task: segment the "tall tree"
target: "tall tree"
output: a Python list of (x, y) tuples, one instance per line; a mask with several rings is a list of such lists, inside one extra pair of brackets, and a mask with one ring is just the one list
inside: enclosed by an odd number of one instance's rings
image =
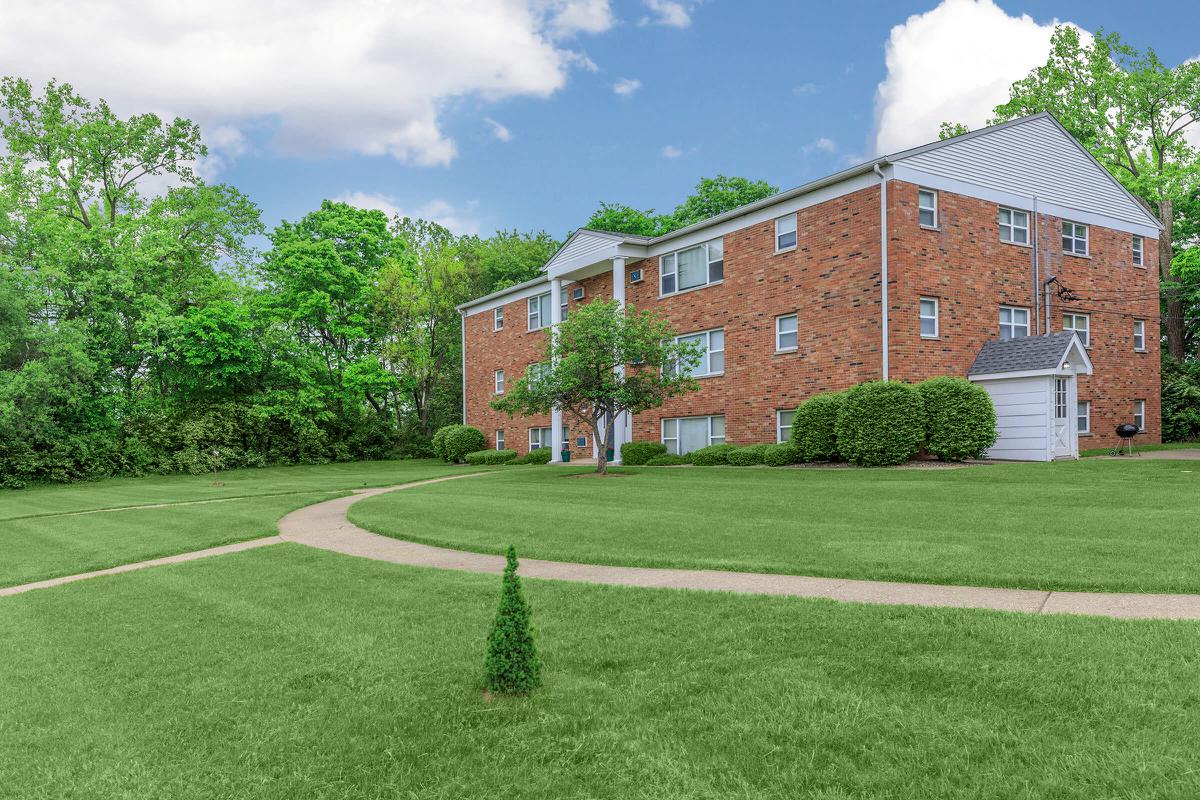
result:
[(1165, 326), (1169, 355), (1177, 359), (1185, 358), (1185, 289), (1172, 269), (1178, 202), (1194, 193), (1200, 184), (1200, 157), (1184, 136), (1200, 119), (1200, 63), (1189, 62), (1173, 67), (1166, 66), (1152, 49), (1140, 51), (1122, 42), (1117, 34), (1098, 31), (1091, 43), (1085, 43), (1074, 26), (1058, 26), (1053, 33), (1048, 61), (1011, 86), (1010, 101), (996, 108), (996, 122), (1049, 110), (1125, 186), (1152, 206), (1163, 226), (1158, 258), (1165, 308)]
[(591, 229), (643, 236), (659, 236), (778, 193), (779, 188), (762, 181), (754, 181), (741, 177), (719, 174), (713, 178), (701, 178), (693, 192), (669, 214), (657, 214), (652, 210), (640, 210), (624, 204), (601, 202), (600, 206), (584, 226)]
[(562, 244), (545, 231), (523, 233), (513, 230), (500, 230), (487, 239), (474, 236), (463, 237), (457, 244), (458, 255), (464, 262), (472, 277), (474, 294), (479, 295), (487, 294), (531, 279), (540, 275), (541, 269)]

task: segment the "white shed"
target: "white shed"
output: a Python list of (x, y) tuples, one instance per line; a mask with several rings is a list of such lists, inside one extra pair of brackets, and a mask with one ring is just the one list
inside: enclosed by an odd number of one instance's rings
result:
[(992, 398), (996, 410), (998, 435), (997, 443), (985, 454), (989, 458), (1012, 460), (1039, 461), (1077, 458), (1079, 454), (1077, 420), (1077, 375), (1092, 375), (1093, 368), (1084, 346), (1074, 331), (1065, 331), (1046, 335), (989, 341), (985, 343), (968, 373), (968, 378), (984, 387)]

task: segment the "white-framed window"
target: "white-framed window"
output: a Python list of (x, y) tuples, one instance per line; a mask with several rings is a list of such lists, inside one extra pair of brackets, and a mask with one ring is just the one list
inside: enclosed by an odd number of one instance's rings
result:
[(723, 239), (716, 239), (660, 256), (660, 294), (664, 296), (718, 282), (723, 280)]
[(1000, 306), (1000, 339), (1009, 339), (1030, 336), (1030, 313), (1028, 308)]
[(782, 352), (795, 351), (798, 346), (798, 315), (793, 314), (776, 317), (776, 352)]
[(528, 331), (538, 330), (549, 326), (551, 322), (551, 296), (549, 292), (528, 298)]
[(571, 288), (571, 297), (576, 301), (580, 301), (584, 299), (585, 295), (585, 287), (581, 285)]
[(545, 362), (536, 362), (529, 365), (526, 371), (529, 385), (534, 385), (548, 374), (550, 367), (549, 363)]
[(504, 325), (504, 320), (503, 307), (501, 306), (494, 309), (494, 331), (499, 331), (503, 329)]
[(499, 428), (495, 433), (495, 450), (501, 450), (505, 449), (505, 431)]
[(1090, 433), (1090, 401), (1085, 400), (1081, 401), (1077, 401), (1076, 417), (1077, 423), (1077, 432), (1083, 434)]
[(700, 360), (690, 373), (690, 377), (703, 377), (724, 374), (724, 334), (723, 329), (715, 329), (709, 331), (705, 331), (676, 337), (675, 342), (696, 342), (700, 344), (703, 350)]
[(922, 297), (919, 301), (919, 328), (921, 338), (936, 339), (939, 335), (939, 303), (937, 298)]
[(1144, 240), (1142, 236), (1134, 235), (1132, 238), (1132, 259), (1134, 266), (1140, 267), (1144, 267)]
[(1090, 347), (1090, 315), (1074, 313), (1064, 313), (1063, 318), (1063, 331), (1072, 330), (1078, 334), (1081, 341), (1085, 347)]
[(795, 410), (793, 409), (778, 410), (776, 422), (777, 434), (777, 443), (782, 443), (790, 440)]
[(1066, 378), (1056, 378), (1054, 387), (1055, 415), (1055, 420), (1067, 420), (1068, 388), (1068, 383)]
[(586, 435), (580, 435), (575, 438), (575, 446), (581, 449), (586, 448), (588, 440)]
[(775, 227), (775, 252), (780, 253), (795, 249), (797, 245), (797, 215), (793, 213), (776, 219), (774, 223)]
[(1062, 225), (1062, 234), (1063, 250), (1065, 254), (1088, 256), (1088, 226), (1074, 222), (1064, 221)]
[(563, 288), (560, 292), (560, 312), (562, 321), (566, 319), (569, 311), (568, 304), (568, 300), (569, 294), (567, 289)]
[(1005, 242), (1025, 245), (1030, 243), (1029, 230), (1029, 213), (1025, 211), (1003, 207), (999, 207), (999, 219), (1000, 241)]
[(1142, 352), (1146, 352), (1145, 324), (1145, 320), (1133, 320), (1133, 342), (1135, 351)]
[(550, 448), (552, 445), (552, 428), (548, 427), (542, 427), (538, 428), (529, 428), (529, 447), (530, 451), (545, 448)]
[(503, 369), (494, 371), (494, 388), (495, 394), (500, 394), (504, 393), (505, 387), (505, 374)]
[(1133, 400), (1133, 423), (1139, 431), (1145, 431), (1145, 400)]
[(672, 418), (663, 419), (661, 425), (662, 435), (661, 440), (670, 454), (683, 455), (697, 449), (711, 445), (725, 443), (725, 416), (711, 416)]
[(922, 227), (929, 228), (936, 228), (938, 225), (938, 196), (936, 191), (929, 189), (919, 189), (918, 194), (918, 205), (919, 223)]

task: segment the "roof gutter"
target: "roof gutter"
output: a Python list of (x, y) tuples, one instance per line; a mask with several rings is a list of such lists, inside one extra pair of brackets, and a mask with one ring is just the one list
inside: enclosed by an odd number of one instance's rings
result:
[(880, 218), (881, 230), (880, 234), (881, 258), (881, 313), (882, 335), (881, 341), (882, 357), (882, 380), (889, 380), (889, 328), (888, 299), (888, 225), (887, 202), (887, 179), (881, 167), (887, 161), (881, 160), (874, 163), (873, 170), (880, 178)]

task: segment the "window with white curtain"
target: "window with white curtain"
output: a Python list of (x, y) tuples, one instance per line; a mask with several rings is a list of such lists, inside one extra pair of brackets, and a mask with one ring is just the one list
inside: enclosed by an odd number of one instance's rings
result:
[(536, 330), (548, 327), (551, 323), (551, 297), (550, 292), (528, 298), (528, 331)]
[(529, 446), (530, 450), (535, 450), (545, 448), (550, 448), (552, 445), (552, 428), (548, 427), (542, 427), (538, 428), (529, 428)]
[(668, 418), (662, 420), (662, 442), (667, 448), (669, 454), (683, 455), (709, 445), (725, 443), (725, 416), (702, 416), (698, 417)]
[(660, 256), (660, 295), (668, 295), (718, 282), (723, 280), (723, 239), (715, 239), (704, 243)]
[(696, 342), (702, 347), (702, 354), (698, 363), (689, 373), (691, 377), (703, 377), (724, 374), (724, 333), (722, 328), (708, 331), (684, 335), (676, 337), (675, 342)]

